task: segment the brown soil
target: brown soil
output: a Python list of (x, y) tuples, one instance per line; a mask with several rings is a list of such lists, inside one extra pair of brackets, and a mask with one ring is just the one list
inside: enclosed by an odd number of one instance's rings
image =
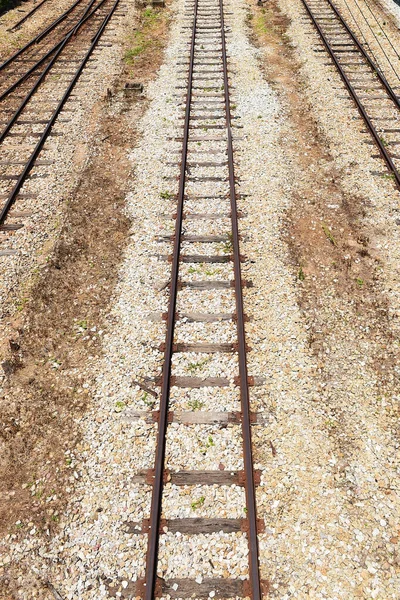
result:
[[(356, 407), (345, 416), (339, 403), (331, 401), (336, 394), (332, 387), (332, 381), (346, 388), (347, 355), (342, 352), (345, 344), (351, 344), (352, 354), (367, 360), (376, 373), (376, 397), (387, 395), (397, 383), (395, 368), (399, 352), (390, 329), (387, 302), (380, 283), (381, 265), (379, 257), (374, 248), (374, 232), (367, 230), (363, 222), (368, 206), (367, 198), (346, 194), (341, 185), (341, 175), (327, 149), (329, 145), (322, 139), (313, 116), (313, 110), (306, 100), (299, 65), (286, 33), (289, 23), (280, 12), (274, 1), (269, 1), (265, 8), (251, 7), (249, 19), (253, 25), (255, 43), (263, 45), (268, 58), (263, 65), (268, 79), (279, 95), (287, 113), (283, 146), (293, 164), (293, 169), (298, 175), (294, 182), (293, 201), (283, 232), (289, 247), (294, 272), (298, 285), (298, 300), (309, 327), (309, 344), (316, 357), (317, 368), (315, 374), (320, 383), (322, 408), (325, 413), (327, 433), (338, 446), (338, 454), (342, 456), (356, 449), (358, 443), (349, 417)], [(387, 411), (387, 427), (394, 435), (398, 435), (395, 417), (399, 410), (390, 402)]]
[[(91, 366), (101, 353), (101, 330), (107, 328), (106, 312), (118, 275), (118, 266), (128, 238), (130, 224), (124, 213), (124, 198), (131, 172), (127, 151), (135, 145), (136, 136), (135, 125), (146, 107), (144, 96), (126, 96), (123, 90), (128, 72), (133, 66), (122, 65), (121, 77), (92, 114), (90, 129), (95, 132), (91, 142), (91, 160), (83, 172), (77, 190), (68, 200), (64, 225), (51, 258), (38, 277), (37, 282), (12, 325), (14, 333), (2, 350), (4, 370), (7, 376), (6, 390), (0, 401), (0, 481), (2, 492), (0, 499), (0, 533), (25, 534), (27, 527), (36, 526), (40, 531), (53, 530), (57, 526), (58, 514), (68, 500), (68, 489), (73, 487), (74, 475), (70, 467), (74, 447), (80, 437), (79, 420), (91, 400), (86, 391), (86, 385), (91, 379)], [(145, 83), (153, 78), (162, 60), (162, 51), (167, 39), (169, 16), (165, 8), (147, 29), (146, 36), (157, 41), (149, 44), (136, 60), (135, 76)], [(10, 599), (12, 595), (12, 585), (0, 570), (0, 597)], [(77, 148), (76, 161), (81, 164), (88, 148)], [(125, 49), (129, 48), (130, 40), (126, 40)]]

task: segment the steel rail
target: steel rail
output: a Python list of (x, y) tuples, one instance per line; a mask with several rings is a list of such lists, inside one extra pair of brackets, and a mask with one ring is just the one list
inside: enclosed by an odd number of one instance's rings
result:
[(21, 25), (31, 16), (48, 0), (41, 0), (36, 6), (23, 17), (15, 24), (7, 30), (11, 31), (17, 28)]
[(42, 39), (46, 35), (52, 31), (59, 23), (67, 17), (78, 4), (82, 2), (82, 0), (76, 0), (74, 4), (43, 31), (37, 36), (28, 42), (28, 43), (9, 58), (4, 61), (0, 66), (0, 71), (7, 67), (11, 63), (20, 56), (28, 49)]
[[(75, 27), (74, 29), (74, 33), (75, 33), (79, 25), (80, 21), (84, 19), (89, 12), (96, 0), (90, 0), (90, 1), (85, 10), (78, 23)], [(99, 5), (95, 8), (97, 9)]]
[(16, 122), (26, 106), (54, 65), (62, 52), (68, 43), (82, 26), (84, 25), (86, 21), (92, 17), (93, 15), (107, 0), (101, 0), (99, 4), (94, 8), (92, 12), (81, 19), (77, 26), (72, 29), (60, 44), (55, 54), (47, 66), (36, 81), (33, 86), (7, 123), (0, 135), (0, 144), (4, 141), (10, 130)]
[(42, 64), (44, 62), (58, 49), (63, 42), (61, 41), (55, 46), (50, 50), (26, 72), (15, 82), (10, 86), (2, 93), (0, 95), (0, 102), (2, 101), (11, 93), (25, 80), (30, 77), (31, 74), (39, 68)]
[(382, 157), (386, 163), (387, 167), (392, 171), (397, 186), (400, 190), (400, 175), (390, 155), (387, 151), (379, 135), (352, 85), (339, 62), (330, 44), (318, 23), (313, 13), (306, 0), (302, 0), (305, 7), (328, 52), (349, 92), (355, 103), (359, 112), (362, 117), (378, 148)]
[[(55, 52), (63, 45), (67, 38), (71, 40), (71, 34), (75, 34), (80, 27), (86, 20), (92, 16), (103, 3), (102, 0), (93, 10), (88, 16), (87, 12), (87, 8), (78, 22), (70, 29), (66, 32), (63, 39), (59, 43), (54, 46), (25, 73), (15, 82), (0, 95), (0, 102), (2, 101), (20, 85), (25, 80), (36, 70)], [(94, 4), (95, 0), (91, 0), (88, 6), (89, 9)]]
[[(400, 60), (400, 55), (398, 51), (396, 49), (390, 38), (382, 26), (379, 22), (375, 14), (368, 3), (367, 0), (365, 0), (365, 3), (370, 13), (379, 27), (379, 28), (384, 35), (389, 44), (396, 55), (397, 59)], [(376, 7), (376, 3), (373, 2), (375, 6)]]
[[(66, 14), (63, 14), (55, 21), (51, 24), (36, 37), (34, 41), (37, 43), (51, 31), (53, 30), (55, 26), (59, 24), (65, 18)], [(75, 2), (75, 4), (69, 9), (68, 10), (68, 15), (72, 10), (79, 2)]]
[(360, 42), (350, 28), (335, 5), (333, 4), (332, 0), (325, 0), (329, 5), (343, 26), (346, 30), (372, 70), (376, 73), (381, 83), (385, 88), (388, 94), (396, 105), (399, 110), (400, 108), (400, 101), (378, 66), (376, 65), (365, 50)]
[(189, 132), (193, 77), (197, 18), (198, 0), (194, 0), (194, 12), (190, 52), (189, 75), (187, 90), (183, 140), (177, 206), (172, 263), (169, 305), (167, 319), (167, 326), (162, 379), (155, 461), (154, 479), (151, 503), (146, 562), (145, 595), (145, 600), (153, 600), (157, 578), (157, 573), (160, 521), (161, 515), (166, 439), (170, 393), (170, 383), (172, 367), (173, 344), (175, 327), (176, 308), (179, 278), (179, 263), (183, 217)]
[(228, 141), (228, 161), (231, 213), (234, 274), (234, 283), (236, 308), (240, 387), (244, 465), (246, 503), (248, 527), (249, 561), (249, 576), (252, 600), (261, 600), (262, 596), (259, 567), (259, 555), (257, 529), (257, 520), (254, 475), (250, 414), (250, 404), (246, 352), (246, 337), (245, 333), (240, 251), (239, 244), (238, 216), (235, 179), (229, 86), (223, 5), (223, 0), (219, 0), (221, 25), (222, 51), (227, 137)]
[(79, 66), (73, 78), (48, 123), (24, 168), (0, 213), (0, 225), (2, 225), (21, 188), (34, 165), (37, 158), (61, 111), (68, 99), (80, 77), (83, 70), (86, 64), (97, 45), (100, 38), (104, 30), (121, 0), (115, 0), (110, 10), (104, 19), (97, 32), (94, 39)]
[[(378, 36), (375, 32), (371, 25), (368, 21), (357, 0), (355, 1), (356, 6), (364, 21), (384, 56), (387, 62), (390, 66), (397, 79), (400, 80), (400, 77), (392, 63), (392, 62), (381, 43)], [(387, 40), (391, 43), (384, 30), (380, 25), (375, 16), (372, 12), (366, 1), (365, 4), (369, 10), (372, 16), (375, 17), (375, 20), (382, 33), (386, 36)], [(374, 55), (378, 66), (382, 69), (376, 56)]]

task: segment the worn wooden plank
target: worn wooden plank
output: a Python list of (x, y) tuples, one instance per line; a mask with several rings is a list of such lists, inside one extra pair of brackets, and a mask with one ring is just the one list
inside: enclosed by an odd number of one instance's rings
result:
[(218, 313), (214, 314), (208, 313), (177, 313), (177, 320), (186, 319), (187, 322), (217, 322), (224, 321), (233, 320), (234, 316), (234, 313)]
[(245, 581), (237, 579), (223, 579), (212, 578), (208, 579), (203, 579), (202, 583), (198, 583), (192, 579), (173, 579), (162, 582), (161, 586), (163, 594), (168, 594), (170, 598), (209, 598), (210, 593), (214, 592), (214, 598), (219, 598), (246, 597), (249, 595), (245, 588)]
[[(266, 378), (262, 376), (248, 376), (248, 385), (251, 386), (260, 386), (265, 384), (266, 382)], [(240, 385), (240, 382), (239, 377), (235, 377), (234, 381), (236, 385)]]
[[(183, 215), (185, 219), (190, 220), (210, 220), (225, 219), (223, 218), (230, 219), (232, 214), (228, 212), (222, 213), (202, 213), (188, 212)], [(159, 218), (167, 220), (176, 220), (176, 213), (161, 213), (157, 215)]]
[(9, 256), (16, 255), (18, 253), (17, 250), (9, 249), (7, 250), (0, 250), (0, 256)]
[[(241, 423), (241, 412), (217, 411), (170, 411), (168, 415), (168, 421), (186, 424), (217, 424), (224, 426), (230, 423)], [(130, 408), (125, 408), (120, 414), (121, 421), (131, 423), (141, 419), (145, 420), (149, 424), (154, 423), (158, 421), (158, 411), (138, 410)], [(266, 412), (251, 412), (251, 424), (266, 425), (269, 421), (269, 414)]]
[(168, 480), (171, 484), (179, 486), (188, 485), (241, 485), (244, 478), (243, 472), (237, 471), (202, 471), (190, 471), (170, 472), (168, 475)]
[(152, 383), (152, 380), (146, 381), (144, 381), (132, 380), (132, 385), (138, 386), (139, 388), (153, 396), (153, 397), (158, 398), (158, 393), (147, 385), (148, 383)]
[(202, 235), (186, 234), (181, 236), (181, 240), (190, 242), (207, 243), (224, 242), (232, 240), (230, 234), (214, 235)]
[[(246, 598), (250, 596), (250, 588), (247, 580), (225, 579), (214, 578), (212, 579), (204, 579), (201, 584), (197, 583), (194, 579), (171, 579), (166, 581), (158, 578), (155, 593), (155, 597), (159, 598), (167, 596), (172, 599), (183, 598), (209, 598), (211, 593), (216, 600), (220, 599), (236, 597)], [(145, 592), (145, 581), (141, 579), (136, 581), (129, 581), (122, 586), (122, 578), (115, 581), (103, 578), (109, 597), (117, 597), (122, 600), (129, 600), (133, 598), (144, 598)]]
[[(229, 197), (225, 194), (202, 195), (197, 195), (191, 194), (189, 195), (185, 195), (185, 200), (187, 201), (216, 200), (224, 200), (228, 201)], [(207, 154), (213, 153), (212, 152), (212, 150), (207, 150)], [(215, 150), (216, 153), (219, 153), (221, 151)]]
[(184, 288), (189, 288), (201, 290), (227, 289), (233, 288), (234, 284), (233, 280), (231, 281), (205, 280), (207, 281), (198, 281), (180, 282), (179, 287)]
[(177, 343), (173, 345), (173, 352), (186, 352), (209, 353), (230, 352), (234, 352), (234, 348), (233, 344), (229, 343), (216, 344), (210, 343)]
[[(226, 152), (223, 148), (219, 149), (217, 148), (213, 148), (215, 149), (207, 149), (207, 151), (203, 150), (203, 153), (205, 153), (208, 155), (213, 155), (226, 156)], [(188, 156), (191, 157), (198, 154), (198, 153), (202, 153), (201, 148), (197, 149), (199, 150), (189, 150), (188, 152)]]
[(209, 377), (203, 378), (199, 377), (173, 376), (171, 379), (171, 386), (179, 387), (184, 388), (191, 388), (214, 387), (227, 387), (230, 385), (230, 381), (228, 378), (218, 377)]
[[(185, 471), (173, 472), (165, 469), (164, 474), (164, 479), (165, 483), (169, 483), (177, 486), (190, 485), (234, 485), (244, 486), (245, 482), (245, 478), (244, 471), (240, 470), (236, 471), (221, 470), (207, 471)], [(143, 469), (128, 478), (130, 483), (153, 485), (154, 480), (154, 469)], [(261, 479), (261, 471), (254, 469), (254, 484), (259, 486)]]
[[(38, 194), (28, 193), (19, 193), (17, 198), (34, 199), (38, 197)], [(8, 199), (9, 195), (10, 194), (0, 194), (0, 199)]]
[[(165, 481), (177, 486), (190, 485), (244, 485), (244, 475), (243, 471), (202, 471), (193, 471), (165, 472)], [(131, 483), (152, 485), (154, 478), (154, 472), (150, 469), (142, 469), (128, 478)]]
[(224, 264), (232, 261), (232, 255), (182, 255), (180, 258), (183, 263), (207, 263)]
[(15, 231), (20, 229), (23, 228), (23, 224), (2, 224), (4, 225), (0, 225), (0, 231)]
[(16, 218), (29, 217), (33, 215), (33, 212), (31, 211), (20, 211), (12, 209), (10, 210), (8, 217), (11, 218)]
[(229, 423), (240, 423), (240, 413), (236, 412), (206, 411), (173, 411), (170, 415), (171, 421), (187, 424), (215, 424), (226, 425)]
[(163, 315), (164, 314), (160, 311), (148, 313), (148, 320), (154, 322), (161, 322), (164, 320)]
[(144, 484), (151, 484), (151, 480), (149, 478), (149, 470), (147, 469), (142, 469), (133, 475), (129, 477), (129, 479), (131, 483)]
[(122, 421), (129, 423), (135, 422), (142, 419), (148, 424), (156, 422), (155, 416), (153, 412), (142, 410), (136, 410), (127, 408), (120, 413)]
[[(12, 165), (25, 165), (27, 161), (7, 160), (1, 160), (0, 163), (1, 166)], [(35, 162), (35, 166), (50, 165), (54, 163), (54, 161), (50, 160), (38, 160), (36, 161)], [(47, 120), (43, 122), (47, 123)]]
[(142, 533), (142, 522), (125, 521), (122, 525), (121, 528), (124, 533), (131, 534), (138, 534)]
[(175, 533), (179, 532), (189, 534), (205, 534), (223, 531), (223, 532), (228, 533), (237, 532), (241, 531), (244, 519), (214, 518), (216, 519), (197, 517), (199, 518), (189, 518), (167, 519), (163, 524), (169, 532)]
[(198, 121), (226, 119), (225, 115), (209, 115), (205, 114), (207, 115), (198, 115), (192, 116), (190, 120), (193, 121)]
[(199, 167), (212, 167), (225, 166), (229, 163), (225, 160), (221, 161), (189, 161), (186, 163), (188, 167), (194, 168)]
[[(207, 100), (192, 100), (192, 104), (195, 105), (200, 105), (201, 109), (205, 110), (208, 108), (207, 105), (208, 104), (212, 105), (214, 108), (217, 104), (221, 104), (220, 108), (223, 109), (224, 107), (224, 100), (218, 97), (216, 98), (210, 98)], [(216, 63), (211, 62), (209, 63), (203, 63), (206, 64), (218, 64)], [(198, 110), (197, 108), (194, 110)]]
[(185, 213), (184, 217), (188, 220), (203, 220), (208, 219), (213, 220), (226, 218), (229, 219), (231, 218), (231, 213), (195, 213), (187, 212), (189, 213)]

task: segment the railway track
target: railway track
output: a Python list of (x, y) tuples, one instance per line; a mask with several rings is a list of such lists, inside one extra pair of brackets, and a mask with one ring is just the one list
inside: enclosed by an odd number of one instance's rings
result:
[[(52, 37), (52, 48), (32, 64), (32, 59), (25, 56), (24, 49), (0, 67), (0, 80), (5, 71), (6, 81), (10, 82), (9, 70), (18, 65), (16, 77), (0, 95), (0, 207), (0, 229), (3, 243), (0, 252), (6, 255), (17, 252), (4, 247), (8, 237), (24, 226), (20, 218), (24, 216), (24, 200), (33, 196), (23, 187), (34, 178), (45, 177), (48, 161), (38, 159), (49, 136), (55, 133), (53, 129), (65, 104), (68, 100), (85, 67), (121, 0), (93, 0), (83, 6), (77, 2), (72, 6), (81, 8), (73, 22), (68, 18), (68, 30), (58, 34), (55, 45)], [(28, 66), (22, 76), (19, 68), (21, 56), (23, 63)], [(18, 198), (18, 206), (13, 207)]]
[(13, 26), (9, 28), (9, 32), (10, 31), (17, 29), (25, 22), (34, 14), (36, 13), (38, 9), (48, 1), (46, 0), (40, 0), (40, 2), (36, 3), (31, 10), (30, 10), (20, 19)]
[[(160, 348), (163, 354), (158, 410), (149, 416), (157, 423), (154, 468), (133, 476), (132, 482), (150, 487), (151, 495), (149, 518), (140, 523), (128, 523), (130, 533), (147, 534), (145, 578), (125, 583), (124, 587), (109, 580), (109, 593), (125, 598), (139, 596), (148, 600), (158, 597), (185, 598), (214, 598), (249, 597), (255, 600), (262, 598), (267, 586), (260, 578), (258, 534), (262, 527), (256, 512), (256, 487), (260, 481), (259, 473), (253, 469), (251, 425), (256, 415), (250, 412), (249, 386), (254, 382), (247, 374), (245, 323), (242, 289), (247, 283), (242, 277), (233, 148), (227, 50), (223, 0), (187, 0), (186, 9), (190, 37), (188, 55), (183, 60), (183, 85), (177, 85), (177, 92), (186, 94), (185, 102), (178, 193), (173, 199), (176, 211), (175, 232), (166, 242), (172, 242), (172, 254), (159, 259), (171, 261), (171, 271), (165, 341)], [(243, 503), (240, 514), (234, 509), (231, 517), (221, 518), (217, 508), (212, 516), (179, 518), (171, 515), (167, 507), (182, 487), (195, 497), (202, 491), (217, 487), (229, 494), (229, 490), (241, 490)], [(227, 432), (234, 440), (233, 470), (221, 464), (214, 471), (206, 458), (207, 450), (198, 452), (194, 464), (174, 462), (175, 450), (179, 455), (179, 438), (197, 434), (200, 428), (206, 437), (205, 448)], [(194, 540), (204, 539), (201, 559), (205, 566), (201, 576), (179, 577), (168, 575), (168, 552), (174, 553), (182, 536)], [(222, 574), (218, 563), (221, 553), (214, 535), (228, 535), (232, 553), (238, 547), (245, 548), (244, 561), (247, 565), (239, 576)], [(233, 312), (217, 313), (208, 299), (210, 292), (216, 304), (234, 306)], [(176, 410), (177, 397), (184, 392), (192, 410)], [(201, 375), (196, 366), (209, 364), (213, 376)], [(192, 504), (192, 509), (201, 508), (205, 497), (201, 497)], [(204, 404), (197, 399), (197, 391), (206, 394)], [(226, 407), (221, 400), (224, 393), (231, 397)], [(237, 411), (228, 412), (233, 403)], [(148, 419), (149, 413), (137, 417)], [(183, 562), (191, 558), (182, 555)], [(216, 403), (218, 411), (211, 409)]]
[(31, 62), (35, 62), (46, 54), (54, 44), (54, 41), (61, 42), (72, 24), (76, 24), (82, 13), (83, 0), (75, 0), (75, 2), (66, 10), (28, 42), (0, 64), (1, 81), (6, 81), (9, 85), (9, 79), (20, 73), (25, 73), (24, 66)]
[(349, 26), (332, 0), (302, 0), (309, 17), (319, 35), (321, 40), (358, 110), (364, 122), (366, 127), (379, 151), (379, 155), (383, 160), (387, 168), (389, 175), (400, 190), (400, 101), (398, 96), (361, 42)]

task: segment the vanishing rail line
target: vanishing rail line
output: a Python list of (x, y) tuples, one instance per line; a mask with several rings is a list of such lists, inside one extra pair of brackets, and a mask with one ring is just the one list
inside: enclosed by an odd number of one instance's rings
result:
[(400, 100), (381, 71), (331, 0), (302, 0), (309, 16), (344, 83), (378, 149), (380, 154), (397, 186), (400, 190), (400, 154), (396, 152), (400, 147)]
[[(13, 94), (18, 94), (17, 98), (21, 98), (27, 89), (32, 94), (48, 74), (59, 56), (64, 50), (67, 44), (74, 42), (76, 34), (92, 19), (91, 26), (96, 18), (101, 19), (101, 15), (97, 11), (103, 7), (105, 0), (101, 0), (95, 5), (95, 0), (91, 0), (84, 11), (68, 30), (61, 33), (60, 40), (56, 44), (52, 44), (38, 60), (23, 58), (23, 64), (27, 64), (27, 69), (21, 73), (19, 68), (15, 68), (15, 63), (11, 63), (7, 71), (14, 67), (11, 74), (7, 72), (0, 73), (0, 78), (8, 84), (5, 89), (0, 89), (0, 97), (1, 109), (7, 111), (9, 107), (3, 102), (9, 98), (13, 101)], [(4, 129), (0, 139), (0, 143), (6, 133)], [(33, 80), (34, 86), (30, 87)]]
[[(58, 41), (62, 40), (68, 30), (69, 25), (78, 20), (81, 16), (79, 12), (84, 0), (76, 0), (73, 4), (51, 23), (47, 26), (33, 38), (0, 64), (0, 72), (3, 78), (5, 69), (11, 66), (15, 70), (32, 60), (40, 54), (43, 55), (44, 51), (48, 50), (48, 41), (47, 37), (51, 33), (60, 36)], [(8, 72), (4, 75), (9, 78)]]
[[(247, 283), (242, 280), (234, 165), (229, 84), (225, 32), (223, 0), (195, 0), (186, 4), (187, 15), (192, 18), (189, 56), (187, 60), (187, 83), (178, 192), (176, 198), (176, 216), (172, 255), (168, 258), (172, 261), (165, 344), (160, 348), (164, 351), (159, 408), (156, 419), (158, 424), (154, 468), (148, 472), (146, 481), (152, 488), (150, 516), (140, 531), (148, 534), (145, 579), (136, 583), (134, 593), (147, 600), (162, 596), (207, 598), (250, 597), (254, 600), (261, 600), (264, 583), (260, 581), (258, 542), (259, 523), (256, 512), (255, 486), (260, 482), (253, 469), (249, 388), (246, 356), (245, 321), (242, 288)], [(204, 562), (207, 558), (217, 576), (194, 578), (164, 577), (159, 562), (160, 539), (165, 533), (165, 525), (169, 531), (196, 536), (222, 532), (247, 536), (248, 554), (248, 571), (241, 577), (222, 577), (212, 564), (217, 556), (210, 545), (209, 551), (204, 551)], [(183, 431), (201, 425), (211, 425), (215, 436), (231, 423), (236, 426), (239, 454), (235, 458), (242, 466), (242, 470), (201, 470), (205, 459), (200, 456), (195, 469), (182, 470), (166, 462), (166, 448), (171, 430), (171, 420), (179, 424)], [(218, 514), (202, 518), (165, 519), (163, 507), (166, 480), (171, 486), (198, 485), (240, 486), (244, 487), (245, 509), (240, 518), (219, 518)], [(240, 400), (237, 412), (231, 413), (219, 403), (220, 413), (212, 410), (173, 411), (173, 396), (183, 387), (190, 396), (200, 389), (216, 399), (224, 387)], [(200, 311), (210, 290), (223, 298), (228, 292), (235, 306), (234, 312), (224, 314)], [(196, 376), (184, 366), (179, 370), (179, 362), (188, 360), (201, 358), (218, 363), (219, 374)], [(220, 324), (221, 330), (218, 343), (206, 331), (200, 336), (194, 332), (190, 336), (185, 328), (187, 323)], [(195, 296), (193, 313), (185, 312), (184, 297), (187, 292)], [(232, 325), (231, 342), (219, 343), (224, 336), (222, 329), (228, 321)], [(207, 265), (224, 272), (225, 278), (216, 280), (214, 274), (202, 268)], [(226, 376), (225, 358), (233, 364), (231, 377)], [(229, 254), (221, 248), (221, 244), (228, 248)]]
[(25, 22), (34, 14), (35, 14), (40, 7), (48, 1), (46, 0), (41, 0), (41, 1), (34, 5), (34, 7), (12, 26), (8, 30), (11, 31), (18, 28), (19, 27)]
[[(51, 133), (62, 109), (69, 98), (87, 63), (117, 7), (121, 0), (91, 0), (60, 43), (56, 44), (45, 62), (41, 60), (34, 66), (34, 70), (30, 67), (22, 77), (0, 96), (0, 118), (8, 118), (0, 124), (0, 232), (12, 232), (24, 226), (19, 221), (20, 213), (14, 214), (12, 210), (15, 200), (23, 195), (24, 185), (29, 178), (34, 167), (48, 164), (47, 160), (38, 162), (38, 158), (48, 137)], [(15, 253), (15, 250), (0, 250), (5, 255)], [(36, 75), (30, 79), (32, 73)]]

